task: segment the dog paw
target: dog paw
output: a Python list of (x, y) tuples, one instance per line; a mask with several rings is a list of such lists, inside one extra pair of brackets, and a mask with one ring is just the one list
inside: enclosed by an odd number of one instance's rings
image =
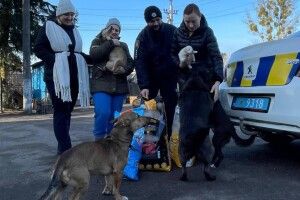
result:
[(209, 181), (215, 181), (216, 180), (216, 176), (208, 173), (206, 172), (204, 172), (206, 180)]
[(188, 181), (187, 175), (186, 174), (182, 174), (182, 176), (180, 178), (181, 181)]
[(214, 164), (211, 164), (210, 167), (212, 168), (216, 168), (218, 167)]
[(215, 181), (216, 180), (216, 176), (212, 173), (212, 169), (214, 169), (210, 166), (206, 166), (204, 170), (204, 174), (207, 181)]
[(124, 196), (123, 197), (122, 195), (121, 200), (128, 200), (128, 197)]
[(112, 195), (113, 194), (112, 189), (110, 189), (107, 187), (105, 187), (102, 193), (104, 195)]

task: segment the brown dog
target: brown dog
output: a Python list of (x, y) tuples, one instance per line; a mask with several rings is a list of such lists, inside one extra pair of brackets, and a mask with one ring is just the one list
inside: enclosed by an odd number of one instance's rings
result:
[(116, 46), (110, 53), (109, 57), (109, 61), (106, 64), (106, 68), (107, 68), (114, 73), (122, 74), (125, 73), (125, 69), (123, 67), (127, 65), (127, 58), (126, 53), (122, 47), (120, 46)]
[[(127, 66), (127, 56), (125, 50), (120, 46), (115, 46), (109, 55), (109, 59), (107, 62), (105, 67), (111, 71), (115, 74), (121, 74), (125, 73), (124, 65), (125, 66)], [(106, 29), (103, 30), (102, 35), (104, 39), (109, 40), (111, 39), (109, 35), (109, 34), (111, 31), (112, 27), (110, 25), (110, 28)]]
[(76, 200), (80, 199), (81, 195), (88, 189), (90, 178), (90, 174), (96, 174), (105, 176), (106, 185), (102, 193), (107, 195), (109, 194), (113, 194), (116, 200), (127, 200), (128, 198), (120, 195), (119, 190), (121, 184), (123, 169), (127, 162), (128, 152), (129, 146), (134, 132), (138, 129), (148, 124), (151, 119), (144, 117), (140, 117), (136, 114), (132, 112), (124, 112), (116, 121), (109, 137), (100, 140), (96, 142), (85, 142), (74, 147), (63, 153), (58, 160), (49, 186), (46, 192), (42, 196), (39, 200), (54, 199), (58, 199), (61, 197), (62, 193), (67, 186), (71, 186), (74, 188), (68, 198)]

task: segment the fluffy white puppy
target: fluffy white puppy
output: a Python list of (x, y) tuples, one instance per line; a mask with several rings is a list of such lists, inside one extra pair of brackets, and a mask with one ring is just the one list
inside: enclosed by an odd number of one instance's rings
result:
[(180, 62), (180, 65), (178, 65), (182, 68), (188, 67), (190, 69), (192, 68), (191, 63), (194, 62), (195, 62), (195, 56), (194, 54), (198, 52), (196, 50), (195, 52), (191, 46), (187, 46), (183, 48), (182, 48), (178, 54)]

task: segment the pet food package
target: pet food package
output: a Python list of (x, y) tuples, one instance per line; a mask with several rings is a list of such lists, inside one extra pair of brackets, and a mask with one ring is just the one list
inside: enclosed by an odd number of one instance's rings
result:
[(144, 103), (146, 107), (147, 110), (158, 110), (156, 108), (157, 104), (156, 106), (156, 102), (153, 98), (152, 100), (146, 101)]
[(177, 167), (181, 167), (181, 164), (179, 152), (179, 131), (180, 127), (179, 116), (179, 106), (177, 105), (175, 109), (175, 111), (172, 128), (172, 134), (170, 138), (170, 155), (172, 160), (173, 160)]
[[(143, 170), (158, 171), (171, 171), (171, 160), (169, 152), (169, 146), (168, 141), (166, 135), (166, 127), (165, 122), (164, 113), (159, 111), (151, 109), (146, 109), (144, 115), (145, 116), (155, 119), (152, 123), (145, 127), (145, 140), (142, 146), (142, 157), (139, 165), (139, 169)], [(161, 106), (158, 102), (156, 105)]]
[(142, 145), (145, 139), (145, 133), (144, 135), (145, 129), (146, 128), (140, 128), (134, 133), (133, 137), (129, 151), (128, 156), (128, 160), (126, 165), (123, 171), (123, 174), (126, 179), (137, 181), (139, 180), (138, 171), (138, 165), (142, 155)]
[[(144, 141), (145, 135), (144, 136), (145, 128), (139, 128), (134, 134), (131, 143), (131, 148), (129, 149), (128, 156), (128, 160), (126, 166), (124, 167), (123, 174), (126, 179), (135, 181), (139, 180), (138, 171), (138, 165), (142, 155), (142, 145)], [(140, 108), (136, 108), (125, 111), (123, 112), (134, 112), (141, 116), (145, 115), (144, 114), (144, 110), (146, 110), (142, 107), (138, 107)], [(116, 118), (123, 114), (116, 111), (114, 114), (115, 119)]]
[(163, 136), (158, 143), (154, 144), (144, 143), (142, 151), (142, 157), (140, 161), (139, 168), (140, 170), (157, 171), (163, 171), (167, 172), (171, 171), (171, 160), (168, 149), (168, 142), (167, 137)]
[[(172, 134), (170, 138), (170, 156), (172, 160), (173, 160), (177, 167), (182, 167), (180, 159), (179, 146), (179, 134), (180, 124), (179, 117), (180, 109), (178, 105), (177, 104), (175, 111), (172, 128)], [(192, 158), (192, 159), (188, 161), (186, 166), (189, 167), (193, 166), (195, 161), (195, 157)]]

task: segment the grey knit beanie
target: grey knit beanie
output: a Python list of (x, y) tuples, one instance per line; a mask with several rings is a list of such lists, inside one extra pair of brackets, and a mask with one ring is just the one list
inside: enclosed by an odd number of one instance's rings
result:
[(71, 12), (71, 13), (75, 13), (76, 12), (75, 8), (71, 2), (70, 0), (60, 0), (57, 6), (56, 12), (56, 16), (59, 16), (63, 14)]
[(121, 26), (120, 21), (116, 18), (110, 18), (107, 23), (106, 25), (106, 29), (107, 28), (112, 25), (117, 25), (121, 31)]

